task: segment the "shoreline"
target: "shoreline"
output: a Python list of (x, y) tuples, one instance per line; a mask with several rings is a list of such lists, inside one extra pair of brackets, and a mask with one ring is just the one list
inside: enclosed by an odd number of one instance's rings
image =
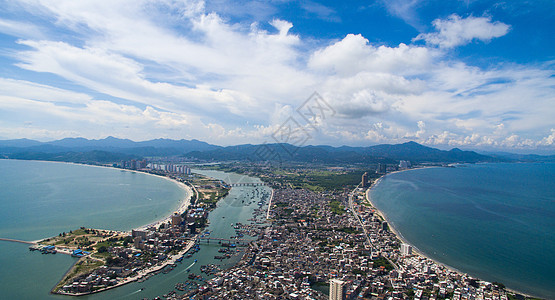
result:
[[(71, 162), (45, 161), (38, 160), (21, 160), (24, 161), (30, 161), (54, 163), (62, 163), (74, 165), (113, 169), (113, 170), (128, 171), (134, 173), (139, 173), (164, 179), (174, 183), (181, 189), (186, 192), (186, 196), (179, 200), (179, 205), (176, 210), (154, 222), (137, 227), (127, 231), (117, 230), (111, 230), (109, 231), (119, 232), (127, 234), (131, 234), (132, 230), (145, 230), (151, 227), (156, 227), (171, 220), (171, 216), (175, 213), (181, 214), (185, 212), (190, 205), (191, 200), (194, 193), (192, 188), (184, 183), (170, 177), (150, 173), (138, 170), (123, 169), (107, 166), (83, 164)], [(115, 288), (137, 281), (150, 274), (159, 271), (167, 266), (175, 263), (178, 258), (182, 256), (195, 245), (196, 237), (190, 240), (186, 247), (177, 254), (160, 264), (144, 270), (138, 274), (132, 277), (119, 282), (115, 285), (91, 292), (72, 294), (74, 293), (56, 292), (51, 291), (52, 294), (75, 296), (82, 296), (97, 293)], [(32, 241), (26, 241), (14, 239), (7, 239), (1, 238), (2, 241), (21, 243), (35, 245), (40, 245), (40, 242), (51, 237), (46, 237)], [(68, 255), (72, 255), (72, 249), (61, 247), (56, 247), (57, 253)], [(76, 260), (63, 276), (67, 275), (80, 260)], [(104, 229), (95, 228), (103, 231)], [(90, 257), (88, 255), (84, 257)]]
[[(52, 294), (64, 295), (69, 296), (76, 296), (76, 297), (95, 294), (123, 286), (130, 283), (135, 282), (151, 274), (159, 271), (163, 269), (167, 266), (176, 263), (177, 259), (182, 256), (187, 252), (195, 245), (196, 239), (191, 239), (185, 248), (171, 258), (165, 261), (161, 265), (156, 265), (148, 269), (143, 270), (136, 275), (119, 282), (115, 285), (106, 287), (102, 289), (91, 291), (93, 292), (77, 293), (55, 292), (51, 291)], [(80, 260), (78, 260), (74, 263), (76, 263)], [(72, 269), (70, 268), (68, 272)]]
[[(0, 159), (1, 160), (33, 161), (38, 162), (58, 163), (82, 166), (104, 168), (135, 173), (147, 175), (167, 180), (176, 184), (180, 189), (184, 190), (187, 194), (184, 198), (179, 200), (179, 204), (176, 210), (168, 215), (167, 215), (156, 221), (151, 223), (142, 225), (138, 227), (130, 229), (125, 231), (121, 230), (111, 230), (113, 231), (130, 232), (133, 230), (138, 230), (145, 229), (152, 226), (157, 226), (161, 224), (170, 220), (173, 213), (177, 212), (181, 214), (185, 211), (190, 204), (191, 199), (194, 193), (191, 187), (168, 176), (164, 176), (141, 171), (139, 170), (134, 170), (118, 168), (111, 166), (95, 165), (71, 162), (57, 161), (35, 160), (7, 159)], [(46, 238), (42, 238), (31, 242), (38, 243)], [(101, 228), (95, 228), (98, 229), (103, 229)]]
[[(193, 236), (187, 241), (184, 242), (185, 247), (177, 253), (172, 255), (168, 255), (168, 259), (153, 265), (149, 268), (144, 269), (131, 277), (125, 277), (120, 282), (120, 277), (115, 285), (105, 287), (101, 289), (87, 292), (74, 293), (70, 291), (55, 290), (60, 281), (50, 291), (50, 293), (56, 295), (81, 296), (99, 293), (139, 281), (142, 282), (142, 280), (160, 272), (164, 268), (177, 262), (178, 258), (183, 257), (190, 249), (196, 245), (198, 234)], [(171, 174), (164, 175), (152, 174), (145, 171), (137, 170), (131, 170), (116, 168), (108, 166), (96, 165), (84, 165), (88, 166), (110, 168), (122, 171), (130, 171), (134, 173), (145, 173), (148, 175), (160, 177), (166, 180), (172, 181), (187, 193), (184, 197), (180, 199), (178, 208), (173, 208), (168, 215), (148, 224), (142, 225), (137, 227), (133, 226), (134, 229), (150, 228), (154, 226), (158, 226), (162, 223), (167, 222), (171, 217), (175, 211), (181, 212), (186, 210), (190, 205), (193, 198), (197, 192), (195, 186), (186, 182), (181, 182), (179, 178), (170, 178)], [(65, 273), (62, 279), (81, 261), (76, 259), (72, 265)], [(131, 229), (128, 231), (110, 229), (110, 231), (120, 234), (131, 234)], [(16, 241), (35, 244), (49, 238), (48, 237), (30, 242), (24, 241)], [(71, 250), (65, 249), (67, 253), (60, 251), (57, 253), (64, 254), (71, 254)], [(67, 163), (77, 165), (82, 165), (82, 164), (66, 162), (57, 162), (60, 163)], [(95, 259), (87, 254), (85, 257)], [(212, 179), (214, 179), (210, 176), (202, 175)]]
[(416, 254), (424, 257), (431, 260), (440, 265), (445, 267), (451, 271), (467, 274), (453, 267), (437, 261), (433, 259), (427, 255), (422, 251), (411, 243), (407, 241), (405, 237), (398, 231), (388, 219), (386, 214), (377, 208), (375, 204), (373, 203), (369, 194), (372, 188), (376, 186), (385, 176), (392, 174), (404, 172), (411, 170), (415, 170), (427, 168), (435, 168), (433, 167), (424, 167), (422, 168), (416, 168), (404, 170), (396, 171), (389, 173), (383, 175), (376, 180), (372, 184), (365, 192), (365, 198), (368, 203), (374, 208), (376, 214), (380, 216), (383, 220), (387, 222), (388, 226), (392, 233), (394, 233), (397, 238), (403, 243), (409, 244), (413, 249)]
[[(389, 221), (386, 214), (376, 207), (376, 206), (372, 201), (370, 195), (371, 189), (378, 185), (381, 181), (384, 178), (388, 175), (414, 170), (424, 169), (429, 168), (443, 168), (439, 166), (430, 166), (428, 167), (421, 167), (403, 170), (396, 171), (382, 175), (382, 176), (375, 180), (365, 192), (365, 199), (374, 209), (376, 214), (378, 214), (383, 220), (387, 222), (389, 228), (401, 242), (410, 245), (413, 249), (416, 255), (418, 255), (430, 260), (439, 265), (444, 267), (453, 272), (467, 275), (477, 279), (482, 280), (479, 277), (473, 276), (456, 268), (441, 262), (437, 260), (432, 258), (411, 243), (406, 240), (402, 234), (398, 230), (394, 228), (393, 224)], [(526, 297), (530, 298), (539, 299), (543, 299), (543, 298), (536, 296), (531, 295), (508, 287), (505, 287), (506, 290), (516, 294), (520, 294)]]

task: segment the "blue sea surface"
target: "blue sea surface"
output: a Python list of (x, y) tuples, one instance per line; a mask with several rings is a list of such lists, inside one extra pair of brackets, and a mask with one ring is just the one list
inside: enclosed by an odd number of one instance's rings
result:
[[(116, 169), (62, 163), (35, 161), (0, 160), (0, 237), (24, 240), (37, 240), (73, 230), (82, 226), (96, 228), (119, 230), (128, 230), (157, 220), (173, 212), (187, 195), (187, 191), (174, 182), (158, 177)], [(45, 255), (27, 250), (27, 245), (0, 241), (0, 299), (21, 299), (68, 298), (63, 296), (49, 295), (50, 290), (75, 261), (72, 257), (60, 254), (54, 255)]]
[(369, 193), (373, 204), (386, 215), (389, 222), (406, 240), (429, 257), (483, 280), (500, 282), (513, 289), (549, 299), (555, 299), (555, 206), (555, 164), (542, 163), (516, 164), (492, 164), (460, 165), (454, 168), (425, 168), (386, 175)]
[[(47, 237), (83, 226), (120, 230), (127, 230), (151, 223), (174, 211), (187, 193), (173, 182), (149, 175), (114, 169), (50, 162), (0, 160), (0, 237), (31, 240)], [(0, 241), (0, 299), (68, 299), (72, 297), (48, 293), (76, 260), (68, 255), (43, 255), (38, 252), (27, 251), (29, 245)], [(214, 259), (222, 245), (216, 242), (209, 244), (203, 243), (199, 252), (177, 264), (173, 272), (153, 276), (144, 282), (133, 282), (120, 287), (99, 293), (78, 297), (87, 300), (153, 298), (172, 291), (178, 282), (186, 282), (190, 273), (200, 274), (201, 265), (217, 264), (224, 268), (232, 267), (241, 257), (241, 252), (224, 261)], [(227, 196), (219, 201), (216, 209), (210, 212), (209, 218), (210, 224), (206, 230), (211, 232), (210, 237), (227, 238), (236, 235), (235, 228), (230, 224), (247, 223), (261, 202), (267, 202), (272, 189), (264, 186), (233, 187)], [(216, 171), (193, 170), (195, 172), (231, 183), (260, 182), (258, 178)]]

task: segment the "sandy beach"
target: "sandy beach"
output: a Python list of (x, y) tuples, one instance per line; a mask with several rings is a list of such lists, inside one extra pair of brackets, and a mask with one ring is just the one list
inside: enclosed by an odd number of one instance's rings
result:
[[(388, 220), (387, 215), (378, 209), (374, 204), (371, 199), (370, 194), (372, 188), (379, 184), (382, 179), (386, 176), (397, 173), (404, 172), (412, 170), (423, 169), (421, 168), (415, 168), (411, 169), (396, 171), (385, 174), (373, 182), (371, 186), (365, 191), (366, 200), (374, 209), (376, 214), (377, 214), (386, 221), (388, 225), (390, 230), (395, 234), (398, 239), (404, 243), (411, 245), (415, 254), (424, 257), (433, 261), (439, 265), (443, 266), (452, 271), (457, 272), (463, 274), (467, 274), (460, 271), (455, 268), (437, 261), (433, 259), (421, 251), (416, 247), (412, 244), (407, 241), (400, 232), (395, 229), (392, 223)], [(433, 167), (422, 167), (425, 168), (435, 168)]]
[[(430, 257), (416, 247), (412, 244), (407, 241), (400, 232), (396, 230), (391, 222), (387, 219), (387, 215), (378, 209), (374, 204), (371, 199), (370, 194), (372, 188), (379, 184), (384, 177), (392, 174), (425, 168), (436, 168), (434, 167), (423, 167), (421, 168), (416, 168), (404, 170), (396, 171), (389, 173), (385, 174), (374, 181), (370, 187), (365, 191), (366, 200), (374, 209), (376, 214), (377, 214), (387, 222), (391, 231), (395, 234), (398, 239), (404, 243), (411, 245), (413, 249), (415, 255), (420, 255), (418, 256), (424, 257), (444, 267), (453, 272), (468, 275), (468, 274), (457, 269), (453, 267), (440, 262)], [(506, 287), (505, 288), (509, 291), (516, 293), (521, 294), (527, 297), (534, 298), (534, 296)]]
[[(68, 164), (91, 167), (106, 168), (128, 172), (138, 173), (161, 178), (172, 182), (188, 193), (184, 198), (180, 200), (179, 207), (173, 212), (165, 216), (159, 220), (139, 227), (134, 230), (145, 230), (150, 227), (156, 227), (163, 223), (167, 222), (171, 220), (171, 216), (175, 213), (181, 214), (185, 212), (189, 206), (193, 194), (195, 193), (191, 187), (183, 183), (171, 178), (167, 176), (163, 176), (146, 172), (135, 170), (122, 169), (109, 166), (92, 165), (69, 162), (45, 161), (40, 162), (59, 163)], [(61, 247), (57, 247), (58, 253), (71, 255), (74, 249), (68, 249)], [(34, 244), (38, 244), (45, 239), (44, 238), (32, 241), (16, 241), (19, 242)], [(127, 232), (130, 233), (131, 229)]]
[[(135, 230), (144, 230), (150, 227), (154, 226), (158, 226), (163, 223), (170, 221), (171, 217), (174, 213), (180, 214), (186, 211), (190, 203), (191, 198), (194, 193), (190, 186), (169, 177), (150, 173), (137, 170), (123, 169), (110, 166), (84, 164), (71, 162), (47, 161), (42, 161), (40, 162), (58, 163), (69, 164), (83, 166), (95, 167), (102, 168), (107, 168), (127, 172), (138, 173), (161, 178), (162, 179), (167, 180), (174, 183), (187, 192), (186, 197), (180, 201), (180, 205), (175, 211), (155, 222), (151, 223), (135, 228)], [(44, 239), (41, 239), (33, 242), (38, 242)], [(39, 160), (30, 160), (33, 161), (41, 161)]]
[(172, 213), (157, 221), (149, 224), (147, 224), (135, 229), (136, 230), (145, 230), (151, 227), (156, 227), (163, 223), (170, 221), (171, 217), (174, 213), (181, 214), (185, 212), (189, 206), (193, 194), (195, 193), (191, 187), (183, 183), (168, 177), (149, 173), (132, 170), (125, 170), (149, 175), (159, 177), (164, 179), (175, 183), (181, 188), (187, 191), (187, 194), (185, 198), (181, 200), (179, 207)]

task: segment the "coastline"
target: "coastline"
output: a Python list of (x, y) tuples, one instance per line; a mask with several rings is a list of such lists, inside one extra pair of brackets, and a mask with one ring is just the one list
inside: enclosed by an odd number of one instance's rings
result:
[[(432, 258), (428, 255), (416, 247), (411, 243), (406, 240), (402, 234), (398, 230), (394, 228), (393, 224), (389, 221), (386, 214), (377, 208), (371, 199), (370, 194), (371, 190), (380, 183), (382, 179), (389, 175), (397, 173), (420, 169), (431, 168), (440, 168), (442, 167), (431, 166), (429, 167), (422, 167), (396, 171), (382, 175), (382, 176), (375, 180), (365, 192), (365, 199), (374, 209), (376, 214), (378, 214), (382, 219), (386, 221), (392, 233), (402, 242), (410, 245), (413, 249), (416, 255), (423, 257), (432, 261), (435, 263), (444, 267), (451, 271), (473, 277), (481, 280), (479, 277), (473, 276), (465, 272), (459, 270), (451, 266), (444, 263), (438, 261)], [(515, 293), (520, 294), (528, 298), (543, 299), (508, 287), (505, 287), (506, 290)]]
[[(176, 263), (177, 259), (182, 256), (193, 247), (195, 243), (195, 239), (191, 239), (191, 240), (184, 249), (163, 263), (141, 271), (136, 275), (119, 282), (115, 285), (106, 287), (102, 289), (91, 291), (93, 292), (75, 293), (57, 292), (51, 291), (52, 294), (55, 294), (71, 296), (82, 296), (94, 294), (98, 293), (119, 287), (139, 280), (151, 274), (161, 270), (167, 266)], [(79, 261), (76, 261), (75, 265)], [(68, 272), (72, 269), (70, 268)]]
[[(158, 274), (163, 268), (176, 263), (180, 257), (184, 257), (182, 256), (192, 247), (196, 247), (196, 236), (192, 236), (188, 241), (184, 239), (183, 244), (184, 248), (175, 253), (168, 256), (166, 260), (155, 263), (149, 267), (141, 270), (138, 274), (133, 274), (133, 277), (127, 277), (117, 278), (118, 282), (113, 286), (109, 286), (105, 288), (88, 292), (83, 291), (79, 292), (70, 290), (57, 290), (55, 289), (60, 282), (59, 282), (48, 287), (48, 291), (49, 291), (54, 295), (64, 295), (79, 296), (99, 293), (103, 291), (110, 290), (114, 293), (121, 294), (118, 290), (125, 292), (129, 287), (128, 283), (134, 283), (130, 286), (134, 286), (136, 282), (143, 282), (147, 278), (155, 274)], [(189, 204), (194, 200), (193, 195), (194, 197), (193, 190), (196, 194), (195, 185), (189, 185), (187, 180), (183, 183), (178, 182), (182, 180), (179, 178), (169, 178), (170, 174), (167, 178), (164, 174), (162, 176), (154, 174), (146, 173), (149, 175), (157, 176), (169, 180), (176, 182), (182, 188), (187, 190), (188, 194), (186, 195), (178, 195), (172, 199), (180, 199), (179, 206), (178, 210), (186, 209)], [(158, 220), (156, 222), (145, 225), (140, 226), (136, 225), (131, 228), (140, 227), (138, 228), (144, 227), (153, 226), (153, 224), (159, 224), (160, 222), (164, 222), (168, 220), (168, 216), (162, 216), (166, 214), (160, 214), (159, 217), (153, 218)], [(72, 271), (73, 267), (81, 261), (76, 259), (75, 259), (74, 263), (68, 269), (61, 272), (60, 274), (64, 273), (63, 277)], [(216, 228), (225, 228), (224, 233), (230, 228), (226, 217), (225, 221), (221, 220), (228, 226), (219, 226)], [(129, 233), (126, 231), (122, 231), (115, 229), (111, 229), (112, 232), (116, 232), (119, 234)], [(120, 169), (120, 171), (129, 171), (137, 173), (144, 173), (144, 172), (133, 170), (124, 170)], [(171, 206), (169, 217), (174, 213), (175, 208)], [(241, 222), (246, 223), (242, 218), (236, 222)], [(146, 223), (145, 221), (142, 222), (138, 220), (137, 224)], [(109, 166), (95, 166), (98, 167), (105, 167), (110, 168)], [(190, 183), (196, 183), (195, 179)], [(117, 287), (121, 287), (121, 289), (114, 289)], [(129, 229), (131, 227), (126, 227), (125, 230)], [(147, 293), (151, 293), (149, 288)], [(254, 204), (254, 205), (257, 209), (259, 207)], [(57, 252), (61, 254), (63, 252)], [(210, 260), (213, 258), (210, 256)], [(85, 265), (88, 263), (82, 263)], [(231, 231), (229, 234), (232, 235)], [(233, 228), (231, 230), (233, 233)], [(38, 241), (45, 240), (43, 239)], [(94, 259), (94, 256), (91, 258)], [(128, 286), (126, 287), (122, 287), (123, 286)], [(70, 254), (68, 250), (68, 254)], [(225, 216), (225, 209), (224, 214)]]
[[(175, 184), (187, 193), (186, 197), (182, 199), (181, 198), (178, 206), (176, 210), (168, 215), (164, 216), (160, 219), (154, 222), (137, 227), (132, 230), (138, 230), (145, 229), (152, 226), (157, 226), (161, 224), (170, 220), (174, 212), (181, 214), (186, 210), (190, 203), (193, 193), (194, 193), (190, 186), (169, 177), (136, 170), (124, 169), (112, 167), (111, 166), (95, 165), (71, 162), (56, 161), (36, 160), (5, 159), (0, 160), (9, 160), (32, 161), (40, 162), (57, 163), (68, 164), (72, 165), (93, 167), (104, 168), (135, 173), (143, 174), (167, 180)], [(38, 243), (46, 238), (43, 238), (38, 240), (30, 241), (28, 242)], [(124, 232), (131, 232), (131, 229), (127, 231), (121, 231)], [(114, 231), (119, 231), (117, 230), (111, 230)]]
[[(408, 244), (411, 246), (416, 254), (424, 257), (431, 260), (440, 265), (443, 266), (451, 271), (465, 274), (467, 274), (453, 267), (437, 261), (433, 259), (426, 254), (411, 243), (407, 241), (404, 237), (393, 225), (388, 219), (386, 214), (377, 208), (371, 199), (370, 195), (371, 189), (377, 185), (384, 177), (388, 175), (397, 173), (404, 172), (411, 170), (424, 169), (422, 168), (415, 168), (411, 169), (404, 170), (391, 172), (383, 175), (376, 180), (372, 184), (365, 192), (365, 198), (368, 203), (374, 208), (376, 214), (380, 216), (383, 220), (387, 222), (389, 228), (401, 242)], [(427, 168), (432, 168), (430, 167), (424, 167)]]
[[(179, 181), (169, 177), (136, 170), (123, 169), (107, 166), (82, 164), (78, 163), (53, 161), (31, 160), (24, 160), (27, 161), (31, 161), (55, 163), (62, 163), (74, 165), (94, 167), (105, 168), (123, 171), (129, 171), (135, 173), (140, 173), (164, 179), (174, 183), (180, 188), (186, 192), (185, 198), (179, 200), (179, 205), (176, 210), (156, 221), (127, 231), (112, 230), (110, 231), (130, 234), (132, 230), (143, 230), (152, 227), (156, 227), (171, 220), (171, 216), (175, 213), (181, 214), (185, 212), (189, 206), (194, 192), (191, 187)], [(62, 292), (53, 292), (54, 287), (51, 291), (51, 293), (55, 294), (75, 296), (80, 296), (97, 293), (125, 285), (126, 284), (137, 281), (150, 274), (158, 271), (164, 268), (168, 265), (174, 264), (178, 258), (182, 256), (193, 247), (196, 239), (192, 238), (186, 247), (177, 254), (160, 264), (155, 265), (150, 268), (144, 270), (138, 274), (132, 277), (119, 282), (115, 285), (91, 292), (74, 294)], [(35, 245), (39, 245), (41, 241), (43, 241), (51, 237), (46, 237), (37, 240), (27, 241), (12, 239), (0, 239), (3, 241), (21, 243)], [(57, 253), (68, 255), (72, 255), (73, 251), (72, 249), (61, 247), (56, 247)], [(62, 277), (62, 279), (68, 274), (79, 261), (77, 259)], [(88, 255), (84, 257), (89, 257)]]
[[(193, 190), (187, 185), (183, 183), (168, 176), (164, 176), (141, 171), (137, 170), (123, 169), (109, 166), (93, 165), (85, 164), (70, 162), (57, 162), (60, 163), (66, 163), (74, 165), (87, 166), (105, 168), (122, 171), (130, 172), (134, 173), (143, 174), (167, 180), (175, 184), (187, 193), (186, 197), (181, 199), (177, 208), (174, 212), (152, 223), (146, 224), (134, 229), (135, 230), (140, 230), (145, 229), (149, 227), (155, 226), (155, 227), (170, 220), (172, 215), (175, 213), (181, 214), (181, 213), (185, 212), (189, 205), (193, 194)], [(132, 232), (130, 230), (125, 232)], [(49, 160), (45, 162), (50, 162)]]
[(421, 167), (408, 169), (404, 170), (400, 170), (384, 174), (373, 182), (369, 188), (365, 192), (365, 198), (368, 203), (374, 208), (376, 213), (384, 220), (386, 221), (391, 231), (395, 234), (398, 239), (404, 243), (408, 244), (412, 246), (416, 253), (429, 259), (451, 270), (456, 272), (463, 273), (455, 268), (436, 261), (428, 256), (416, 247), (407, 241), (401, 233), (396, 229), (394, 227), (387, 217), (387, 215), (376, 207), (376, 205), (371, 201), (370, 193), (373, 188), (380, 183), (382, 179), (389, 175), (397, 173), (405, 172), (413, 170), (425, 169), (430, 168), (443, 168), (436, 166), (427, 166), (425, 167)]

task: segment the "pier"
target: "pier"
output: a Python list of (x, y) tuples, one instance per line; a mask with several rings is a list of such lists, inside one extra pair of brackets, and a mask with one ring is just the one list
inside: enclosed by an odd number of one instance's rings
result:
[(0, 242), (1, 241), (13, 242), (26, 244), (33, 245), (37, 243), (30, 241), (26, 241), (14, 239), (4, 238), (0, 238)]

